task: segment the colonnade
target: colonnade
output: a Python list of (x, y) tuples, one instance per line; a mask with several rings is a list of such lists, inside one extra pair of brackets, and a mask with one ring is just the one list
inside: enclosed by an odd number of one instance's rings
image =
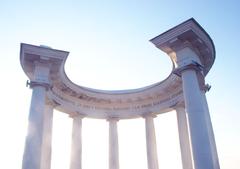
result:
[[(184, 99), (184, 105), (175, 107), (177, 118), (179, 134), (179, 138), (181, 153), (183, 169), (220, 169), (219, 165), (213, 131), (210, 117), (205, 94), (205, 86), (204, 77), (201, 64), (196, 54), (189, 46), (176, 52), (177, 58), (180, 59), (176, 61), (177, 65), (176, 69), (173, 72), (181, 78), (182, 82), (182, 87)], [(33, 79), (29, 84), (32, 89), (32, 97), (29, 116), (28, 136), (27, 134), (23, 160), (22, 169), (51, 169), (51, 146), (52, 124), (54, 105), (51, 101), (47, 100), (46, 94), (51, 86), (49, 79), (50, 66), (47, 60), (41, 60), (41, 62), (35, 62)], [(148, 165), (148, 169), (159, 169), (158, 164), (157, 145), (155, 133), (154, 120), (155, 114), (152, 112), (142, 115), (145, 120), (147, 156)], [(82, 169), (82, 120), (83, 116), (79, 115), (73, 116), (72, 139), (72, 146), (70, 164), (70, 169)], [(109, 124), (109, 169), (119, 169), (119, 157), (118, 134), (118, 129), (117, 124), (119, 119), (116, 117), (109, 117), (107, 120)]]

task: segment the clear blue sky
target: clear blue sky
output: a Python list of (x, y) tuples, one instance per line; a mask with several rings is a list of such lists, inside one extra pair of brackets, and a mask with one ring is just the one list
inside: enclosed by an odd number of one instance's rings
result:
[[(216, 61), (206, 79), (212, 87), (207, 95), (222, 169), (240, 169), (240, 125), (239, 121), (240, 115), (238, 107), (240, 91), (240, 77), (238, 73), (240, 58), (238, 51), (239, 47), (240, 31), (240, 2), (236, 0), (222, 1), (212, 0), (192, 1), (188, 0), (176, 1), (145, 1), (141, 0), (103, 1), (66, 1), (60, 0), (44, 1), (20, 1), (2, 0), (0, 4), (0, 47), (1, 51), (0, 62), (0, 74), (2, 79), (1, 88), (1, 106), (2, 116), (0, 120), (0, 131), (1, 135), (0, 146), (0, 168), (20, 168), (21, 164), (25, 136), (27, 128), (27, 119), (31, 96), (31, 90), (25, 87), (26, 77), (21, 68), (19, 58), (20, 42), (38, 45), (44, 44), (57, 49), (71, 51), (66, 66), (66, 71), (71, 80), (80, 85), (103, 89), (116, 89), (137, 88), (163, 80), (171, 72), (171, 62), (167, 56), (151, 44), (148, 40), (178, 24), (192, 17), (197, 20), (213, 39), (216, 49)], [(138, 168), (142, 169), (146, 168), (145, 148), (141, 149), (145, 145), (143, 120), (139, 119), (134, 122), (128, 121), (119, 122), (120, 138), (130, 138), (120, 140), (122, 169)], [(175, 114), (172, 112), (167, 115), (161, 115), (155, 121), (159, 154), (159, 165), (166, 169), (176, 169), (180, 163), (178, 141), (172, 142), (166, 139), (176, 138)], [(107, 136), (107, 125), (106, 121), (85, 120), (84, 137), (85, 150), (84, 167), (90, 169), (95, 167), (89, 159), (93, 159), (100, 168), (107, 168), (107, 139), (102, 136)], [(64, 139), (70, 136), (71, 121), (67, 116), (59, 112), (55, 112), (54, 128), (53, 169), (67, 169), (69, 158), (68, 146), (70, 139)], [(103, 144), (101, 150), (94, 140), (100, 139)], [(96, 132), (98, 125), (102, 130)], [(66, 135), (61, 135), (62, 131), (66, 131)], [(132, 146), (131, 151), (125, 146)], [(100, 155), (102, 161), (97, 161)], [(126, 153), (132, 155), (127, 157)], [(135, 145), (135, 141), (140, 143)]]

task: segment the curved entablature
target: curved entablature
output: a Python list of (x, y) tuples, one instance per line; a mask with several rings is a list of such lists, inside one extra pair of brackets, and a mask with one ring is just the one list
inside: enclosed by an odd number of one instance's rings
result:
[(162, 113), (173, 109), (178, 105), (183, 103), (182, 84), (180, 77), (173, 73), (175, 69), (179, 67), (177, 55), (177, 51), (187, 47), (193, 50), (197, 55), (203, 68), (204, 75), (206, 75), (210, 69), (215, 59), (215, 50), (211, 39), (203, 29), (194, 19), (191, 19), (156, 37), (151, 40), (157, 47), (168, 54), (173, 62), (173, 70), (169, 76), (163, 81), (143, 88), (130, 90), (108, 91), (92, 89), (74, 84), (67, 76), (64, 69), (65, 62), (69, 53), (64, 51), (57, 50), (40, 46), (36, 46), (25, 44), (21, 44), (20, 62), (23, 68), (30, 80), (34, 82), (39, 79), (34, 79), (34, 71), (35, 63), (40, 63), (50, 68), (49, 79), (49, 85), (50, 87), (47, 92), (47, 100), (56, 104), (56, 109), (67, 113), (71, 115), (78, 114), (94, 118), (108, 118), (113, 117), (120, 118), (135, 118), (143, 116), (148, 113)]

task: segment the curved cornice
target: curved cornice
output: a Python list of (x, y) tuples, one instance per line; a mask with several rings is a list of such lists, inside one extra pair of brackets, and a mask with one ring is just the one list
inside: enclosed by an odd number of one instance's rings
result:
[(205, 76), (210, 69), (214, 61), (215, 55), (215, 50), (211, 39), (198, 23), (194, 19), (190, 19), (151, 40), (157, 47), (168, 54), (173, 62), (173, 70), (167, 78), (161, 82), (145, 87), (137, 89), (129, 90), (108, 91), (104, 90), (98, 90), (80, 86), (73, 83), (67, 76), (64, 69), (65, 62), (69, 53), (67, 52), (44, 47), (35, 46), (26, 44), (21, 44), (20, 60), (23, 69), (31, 81), (34, 81), (33, 77), (34, 67), (34, 62), (46, 62), (49, 64), (50, 72), (49, 79), (51, 86), (47, 93), (47, 99), (55, 104), (57, 109), (71, 115), (78, 114), (94, 118), (106, 118), (104, 119), (115, 117), (120, 119), (141, 117), (147, 113), (161, 113), (169, 111), (175, 108), (179, 104), (183, 103), (182, 85), (181, 78), (174, 74), (173, 73), (175, 66), (175, 59), (176, 55), (174, 54), (180, 45), (184, 44), (187, 40), (198, 55), (203, 63)]

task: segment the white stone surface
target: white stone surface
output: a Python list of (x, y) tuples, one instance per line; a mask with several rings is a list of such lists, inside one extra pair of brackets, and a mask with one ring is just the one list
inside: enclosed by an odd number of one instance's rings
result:
[[(175, 109), (184, 103), (188, 116), (194, 162), (194, 169), (219, 169), (216, 147), (208, 108), (205, 96), (200, 90), (197, 76), (195, 70), (185, 69), (184, 67), (194, 63), (201, 64), (202, 81), (209, 71), (215, 60), (215, 50), (214, 45), (210, 37), (198, 23), (192, 18), (150, 40), (155, 46), (169, 55), (173, 63), (173, 70), (169, 76), (163, 81), (143, 88), (130, 90), (112, 91), (108, 91), (92, 89), (74, 84), (67, 76), (64, 69), (64, 65), (68, 56), (69, 52), (26, 44), (21, 44), (20, 60), (24, 71), (31, 81), (33, 91), (30, 111), (29, 116), (29, 125), (23, 161), (23, 169), (50, 169), (51, 153), (50, 136), (46, 136), (46, 128), (51, 128), (51, 115), (44, 121), (44, 113), (45, 99), (55, 104), (57, 110), (67, 113), (71, 116), (75, 116), (73, 122), (73, 141), (72, 146), (71, 169), (81, 169), (81, 153), (82, 149), (81, 132), (82, 122), (81, 117), (76, 116), (80, 111), (82, 116), (109, 120), (109, 169), (119, 169), (118, 135), (117, 126), (118, 119), (130, 119), (145, 116), (147, 145), (148, 165), (148, 169), (158, 169), (155, 134), (152, 114), (155, 115), (167, 112)], [(183, 161), (184, 169), (190, 168), (189, 145), (187, 141), (186, 117), (182, 113), (178, 113), (178, 123)], [(41, 164), (41, 156), (43, 161), (47, 161), (45, 165)]]
[(208, 130), (204, 113), (205, 110), (200, 90), (197, 77), (195, 70), (189, 69), (182, 72), (183, 89), (184, 93), (185, 105), (187, 113), (188, 113), (189, 125), (191, 136), (192, 149), (193, 155), (194, 165), (195, 169), (212, 169), (214, 168), (212, 156), (210, 143), (208, 137)]
[(189, 133), (188, 124), (187, 113), (186, 113), (184, 108), (180, 107), (179, 106), (176, 110), (178, 126), (179, 138), (181, 152), (182, 164), (183, 169), (193, 169), (192, 155), (191, 150), (190, 137)]
[(70, 169), (82, 169), (82, 116), (78, 116), (78, 115), (73, 117), (72, 137), (71, 155)]
[(146, 138), (147, 151), (148, 169), (157, 169), (159, 168), (158, 163), (157, 147), (156, 140), (155, 131), (154, 122), (153, 118), (155, 117), (152, 115), (148, 115), (144, 117), (145, 119)]
[[(41, 163), (42, 144), (43, 138), (43, 130), (44, 112), (45, 106), (46, 90), (45, 86), (37, 85), (32, 87), (32, 97), (29, 115), (28, 133), (27, 134), (24, 153), (23, 160), (22, 169), (40, 169)], [(47, 82), (48, 80), (48, 76), (49, 70), (47, 67), (43, 67), (39, 65), (36, 65), (34, 73), (34, 80), (35, 80), (41, 83), (42, 81)]]
[(42, 147), (41, 164), (41, 169), (51, 169), (51, 161), (52, 143), (52, 130), (53, 112), (53, 106), (48, 104), (46, 104), (45, 107), (44, 115), (43, 128), (43, 138)]
[(117, 125), (118, 119), (114, 118), (110, 118), (108, 119), (109, 123), (109, 169), (119, 169), (119, 153), (118, 136), (118, 129)]
[[(138, 89), (128, 90), (112, 91), (98, 90), (76, 85), (67, 76), (64, 69), (64, 65), (68, 56), (68, 52), (36, 46), (25, 44), (21, 44), (21, 63), (24, 70), (30, 79), (32, 81), (33, 67), (34, 61), (40, 59), (35, 56), (37, 56), (48, 61), (51, 66), (51, 72), (50, 79), (53, 87), (47, 92), (48, 99), (59, 104), (60, 105), (55, 108), (71, 115), (72, 112), (80, 112), (87, 117), (107, 119), (110, 117), (116, 117), (121, 119), (136, 118), (141, 117), (144, 113), (149, 112), (161, 113), (172, 110), (175, 105), (183, 101), (183, 96), (181, 83), (181, 79), (177, 77), (174, 73), (171, 73), (164, 81)], [(187, 50), (192, 50), (183, 48), (184, 45), (188, 44), (194, 52), (191, 53), (190, 57), (196, 55), (193, 60), (203, 64), (203, 70), (205, 76), (210, 69), (215, 59), (215, 52), (213, 43), (208, 35), (195, 20), (191, 18), (168, 31), (152, 39), (151, 42), (169, 55), (174, 64), (173, 71), (178, 64), (177, 63), (175, 54), (178, 49)], [(189, 57), (183, 54), (180, 60), (184, 61)], [(201, 57), (198, 58), (195, 53), (198, 53)], [(186, 53), (186, 51), (181, 52)]]
[(220, 169), (219, 161), (218, 156), (217, 149), (216, 145), (215, 140), (213, 129), (210, 116), (209, 111), (208, 105), (207, 103), (207, 99), (204, 91), (201, 91), (202, 95), (202, 99), (203, 103), (205, 106), (204, 105), (205, 111), (205, 113), (206, 125), (208, 129), (208, 135), (210, 143), (212, 156), (214, 167), (214, 169)]
[(177, 62), (177, 68), (186, 66), (194, 62), (198, 63), (198, 64), (202, 65), (201, 61), (200, 60), (198, 55), (189, 47), (184, 47), (184, 48), (177, 51), (176, 64)]

